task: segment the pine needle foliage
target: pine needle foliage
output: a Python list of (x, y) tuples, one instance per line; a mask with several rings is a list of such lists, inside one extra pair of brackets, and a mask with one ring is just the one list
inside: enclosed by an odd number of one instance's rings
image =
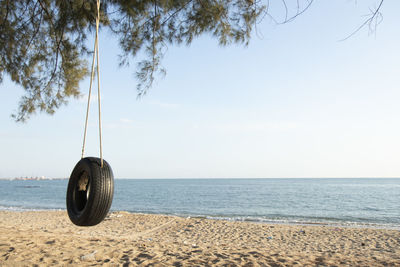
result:
[[(51, 114), (69, 99), (80, 95), (79, 83), (88, 75), (88, 58), (93, 51), (87, 47), (87, 38), (95, 33), (96, 0), (0, 0), (0, 83), (7, 74), (11, 80), (26, 90), (25, 95), (21, 98), (18, 111), (13, 115), (16, 121), (24, 121), (37, 111), (45, 112)], [(119, 57), (121, 66), (129, 66), (129, 62), (134, 59), (138, 62), (135, 71), (138, 82), (137, 88), (139, 96), (143, 96), (152, 85), (157, 76), (166, 74), (161, 62), (168, 46), (178, 44), (189, 44), (197, 37), (203, 34), (211, 34), (222, 47), (236, 43), (247, 45), (258, 22), (266, 16), (273, 18), (269, 13), (270, 1), (250, 0), (101, 0), (101, 29), (108, 28), (119, 41), (121, 52)], [(293, 0), (294, 17), (299, 14), (311, 5), (312, 0)], [(285, 15), (283, 20), (288, 22), (290, 10), (286, 1), (273, 1)]]

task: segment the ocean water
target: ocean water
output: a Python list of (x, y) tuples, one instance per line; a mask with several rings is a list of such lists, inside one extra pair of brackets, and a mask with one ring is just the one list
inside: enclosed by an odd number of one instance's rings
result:
[[(400, 229), (400, 179), (376, 178), (350, 179), (116, 179), (113, 204), (110, 210), (117, 211), (121, 210), (138, 213), (150, 213), (232, 220), (277, 223), (314, 224), (387, 228)], [(27, 210), (65, 210), (65, 198), (68, 180), (14, 181), (0, 180), (0, 210), (22, 211)]]

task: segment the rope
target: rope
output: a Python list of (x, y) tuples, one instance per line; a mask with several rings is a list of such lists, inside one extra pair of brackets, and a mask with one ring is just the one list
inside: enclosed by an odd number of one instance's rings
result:
[(96, 70), (97, 74), (98, 94), (98, 110), (99, 132), (99, 143), (100, 151), (101, 167), (103, 167), (102, 139), (102, 135), (101, 112), (101, 101), (100, 86), (99, 53), (99, 44), (98, 37), (99, 33), (100, 11), (100, 0), (97, 0), (97, 8), (96, 27), (96, 31), (94, 47), (94, 51), (92, 63), (90, 83), (88, 97), (88, 102), (87, 106), (85, 124), (83, 142), (82, 149), (82, 153), (81, 157), (83, 158), (84, 156), (86, 141), (88, 121), (89, 112), (90, 108), (90, 104), (91, 94), (94, 77), (95, 65), (95, 61), (97, 60)]

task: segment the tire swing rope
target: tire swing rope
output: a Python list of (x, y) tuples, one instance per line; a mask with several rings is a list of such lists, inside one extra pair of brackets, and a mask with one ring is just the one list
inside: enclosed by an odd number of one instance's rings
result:
[(98, 37), (99, 33), (100, 11), (100, 0), (97, 0), (97, 5), (96, 28), (96, 33), (95, 37), (94, 50), (92, 62), (90, 81), (87, 106), (85, 123), (83, 141), (81, 158), (84, 158), (85, 147), (86, 143), (88, 121), (90, 106), (91, 95), (95, 69), (95, 61), (97, 61), (96, 70), (97, 74), (98, 96), (98, 111), (99, 133), (99, 144), (100, 154), (101, 168), (103, 168), (103, 164), (102, 141), (102, 135), (101, 112), (101, 101), (100, 86), (99, 53), (99, 44)]
[[(101, 222), (107, 215), (110, 209), (112, 203), (114, 191), (114, 176), (111, 167), (107, 161), (103, 160), (102, 147), (101, 107), (100, 86), (99, 55), (99, 42), (98, 37), (99, 33), (100, 13), (100, 0), (97, 0), (96, 32), (90, 82), (84, 133), (81, 159), (75, 166), (69, 179), (66, 197), (67, 212), (70, 219), (75, 225), (82, 226), (93, 226)], [(96, 59), (97, 61), (98, 104), (99, 118), (100, 156), (100, 158), (92, 157), (84, 157), (86, 139), (87, 133), (91, 94), (94, 77), (95, 67)]]

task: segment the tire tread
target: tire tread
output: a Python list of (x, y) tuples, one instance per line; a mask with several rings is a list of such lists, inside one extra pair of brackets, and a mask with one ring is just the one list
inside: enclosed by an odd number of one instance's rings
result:
[[(107, 215), (112, 203), (114, 188), (113, 174), (110, 166), (104, 159), (103, 163), (103, 167), (101, 167), (101, 162), (99, 158), (89, 157), (87, 158), (83, 158), (75, 167), (73, 171), (68, 185), (67, 196), (67, 208), (69, 217), (74, 224), (81, 226), (92, 226), (101, 222)], [(75, 208), (73, 207), (73, 203), (71, 190), (75, 190), (79, 177), (79, 176), (83, 169), (87, 169), (90, 174), (89, 183), (90, 181), (90, 190), (88, 199), (85, 207), (82, 212), (77, 213)]]

